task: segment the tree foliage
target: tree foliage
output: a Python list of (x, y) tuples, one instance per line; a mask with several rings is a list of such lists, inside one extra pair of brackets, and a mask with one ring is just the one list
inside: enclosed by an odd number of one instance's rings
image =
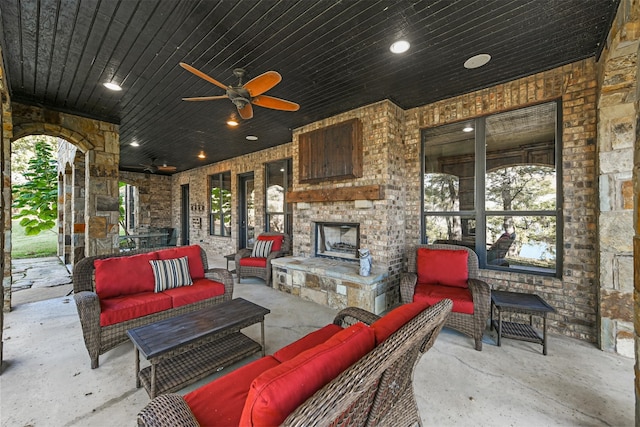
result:
[(13, 208), (19, 211), (12, 218), (21, 219), (19, 224), (25, 228), (26, 235), (37, 235), (42, 231), (51, 229), (56, 225), (57, 215), (58, 184), (57, 175), (57, 162), (53, 155), (54, 151), (52, 146), (44, 139), (39, 139), (35, 144), (34, 149), (35, 155), (29, 159), (26, 170), (23, 174), (26, 182), (13, 185), (12, 191), (13, 195)]

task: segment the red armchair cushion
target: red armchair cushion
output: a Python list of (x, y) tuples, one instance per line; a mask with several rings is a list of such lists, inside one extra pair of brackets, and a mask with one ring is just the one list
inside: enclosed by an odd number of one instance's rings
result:
[(223, 295), (225, 291), (225, 287), (222, 283), (208, 279), (207, 278), (193, 280), (193, 285), (184, 287), (175, 288), (163, 291), (163, 293), (171, 297), (172, 303), (172, 307), (174, 308), (189, 304), (195, 303), (207, 299)]
[(297, 356), (263, 373), (252, 382), (240, 422), (240, 426), (269, 426), (280, 425), (288, 415), (313, 394), (358, 360), (373, 348), (375, 339), (373, 331), (361, 322), (339, 332), (324, 343), (301, 353)]
[(100, 299), (116, 297), (122, 295), (136, 294), (142, 292), (153, 292), (155, 287), (155, 277), (149, 261), (158, 259), (158, 255), (154, 252), (135, 255), (102, 259), (98, 259), (94, 260), (96, 292)]
[(157, 259), (164, 260), (185, 257), (183, 256), (188, 256), (189, 270), (192, 279), (197, 279), (205, 277), (201, 254), (201, 248), (197, 245), (192, 245), (190, 246), (184, 246), (168, 249), (157, 251), (158, 257)]
[(266, 268), (267, 262), (267, 258), (266, 258), (244, 257), (246, 258), (241, 258), (239, 262), (241, 266), (250, 267), (255, 267)]
[(465, 250), (449, 250), (437, 249), (419, 248), (417, 251), (416, 268), (418, 284), (430, 284), (450, 286), (468, 288), (468, 252)]
[(242, 412), (251, 383), (255, 378), (263, 372), (278, 365), (280, 363), (269, 355), (241, 367), (202, 386), (184, 396), (185, 400), (201, 426), (214, 426), (226, 427), (239, 425)]
[(120, 296), (109, 298), (100, 298), (101, 313), (100, 314), (100, 325), (104, 327), (110, 325), (119, 323), (169, 309), (172, 308), (171, 298), (163, 293), (157, 293), (153, 292), (144, 292), (133, 295)]
[(431, 304), (423, 300), (399, 306), (388, 313), (372, 324), (371, 327), (374, 331), (376, 339), (376, 346), (381, 343), (421, 312), (430, 306)]
[(282, 348), (274, 353), (272, 356), (282, 363), (293, 358), (302, 352), (323, 343), (337, 333), (344, 329), (340, 325), (330, 324), (322, 328), (306, 335), (302, 338)]
[(453, 302), (452, 312), (470, 314), (474, 314), (473, 304), (473, 300), (471, 292), (468, 288), (463, 288), (450, 286), (436, 285), (418, 284), (416, 286), (413, 301), (416, 302), (425, 302), (431, 305), (435, 304), (441, 300), (447, 298), (452, 300)]
[(279, 235), (259, 235), (257, 239), (258, 240), (269, 240), (273, 241), (273, 244), (271, 250), (272, 252), (276, 251), (280, 251), (283, 243), (284, 237), (285, 236)]

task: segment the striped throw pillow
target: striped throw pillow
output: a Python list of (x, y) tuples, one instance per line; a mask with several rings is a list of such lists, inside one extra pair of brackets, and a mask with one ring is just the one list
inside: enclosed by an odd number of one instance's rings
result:
[(155, 277), (155, 292), (161, 292), (165, 290), (193, 284), (189, 270), (188, 261), (188, 257), (184, 257), (165, 260), (149, 260)]
[(253, 248), (251, 256), (255, 258), (266, 258), (271, 253), (271, 249), (273, 244), (273, 240), (257, 240)]

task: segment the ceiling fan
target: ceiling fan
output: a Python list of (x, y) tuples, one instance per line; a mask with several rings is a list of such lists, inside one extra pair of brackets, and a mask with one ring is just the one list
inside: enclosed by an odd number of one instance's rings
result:
[(285, 111), (298, 111), (299, 105), (293, 102), (263, 94), (270, 89), (277, 85), (282, 79), (281, 75), (275, 71), (268, 71), (254, 78), (243, 84), (243, 79), (246, 73), (245, 69), (237, 68), (233, 70), (234, 76), (240, 80), (237, 85), (226, 86), (199, 70), (181, 61), (180, 66), (201, 78), (225, 90), (226, 95), (182, 98), (186, 101), (205, 101), (229, 98), (237, 108), (240, 116), (244, 119), (249, 119), (253, 117), (253, 111), (252, 104), (262, 107), (267, 108)]
[(144, 171), (147, 172), (151, 173), (162, 172), (175, 172), (177, 168), (175, 167), (177, 166), (169, 166), (165, 161), (162, 165), (158, 165), (154, 162), (157, 160), (152, 158), (150, 164), (139, 164), (144, 167)]

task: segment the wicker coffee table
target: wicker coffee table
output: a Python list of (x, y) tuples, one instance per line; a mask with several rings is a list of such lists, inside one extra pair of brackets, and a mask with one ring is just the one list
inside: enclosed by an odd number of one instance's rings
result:
[[(136, 387), (144, 386), (151, 398), (161, 394), (178, 390), (259, 351), (265, 354), (264, 333), (264, 317), (270, 310), (243, 299), (239, 298), (215, 306), (167, 319), (145, 326), (126, 331), (135, 348)], [(261, 343), (257, 343), (240, 332), (241, 329), (259, 322), (261, 325)], [(150, 366), (140, 369), (140, 353), (150, 362)]]
[[(547, 356), (547, 313), (556, 311), (555, 309), (537, 295), (504, 291), (491, 291), (491, 326), (497, 330), (498, 334), (497, 341), (497, 345), (500, 346), (502, 337), (527, 341), (542, 344), (543, 348), (543, 354)], [(502, 321), (503, 313), (507, 312), (529, 314), (529, 324), (507, 321)], [(534, 314), (543, 317), (543, 328), (541, 337), (532, 325), (532, 318)], [(499, 318), (494, 321), (494, 310)]]

